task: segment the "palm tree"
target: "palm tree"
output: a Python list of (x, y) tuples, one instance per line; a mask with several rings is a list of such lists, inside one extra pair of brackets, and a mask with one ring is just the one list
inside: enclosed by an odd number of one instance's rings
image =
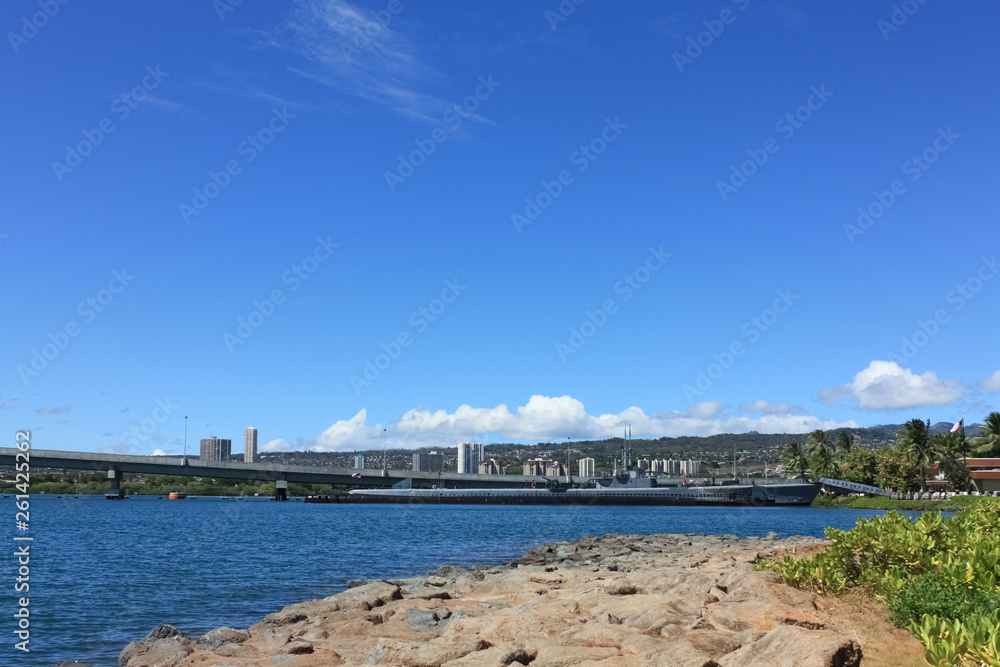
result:
[(956, 490), (961, 489), (967, 491), (970, 478), (968, 469), (964, 462), (963, 439), (958, 433), (936, 433), (931, 439), (931, 448), (940, 463), (940, 470), (948, 481), (951, 488)]
[(980, 437), (975, 439), (976, 453), (987, 455), (1000, 456), (1000, 412), (993, 411), (987, 416)]
[(781, 455), (781, 462), (784, 468), (793, 471), (798, 472), (803, 478), (807, 477), (809, 466), (808, 460), (800, 444), (796, 441), (792, 441), (786, 446)]
[(902, 429), (897, 434), (897, 443), (915, 456), (916, 463), (920, 470), (921, 482), (921, 492), (926, 491), (926, 467), (934, 464), (934, 450), (931, 445), (929, 435), (929, 419), (927, 423), (919, 419), (911, 419), (903, 425)]
[(818, 429), (809, 434), (807, 441), (807, 452), (810, 457), (810, 467), (812, 468), (814, 476), (818, 478), (829, 475), (834, 467), (832, 453), (831, 451), (833, 446), (825, 432)]
[(844, 457), (849, 454), (853, 446), (853, 438), (845, 431), (841, 431), (838, 436), (836, 444), (836, 448), (839, 456)]

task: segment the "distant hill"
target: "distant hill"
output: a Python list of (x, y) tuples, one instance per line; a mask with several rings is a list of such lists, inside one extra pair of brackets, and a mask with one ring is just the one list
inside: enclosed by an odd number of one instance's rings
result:
[[(789, 442), (796, 441), (804, 444), (807, 434), (767, 434), (752, 432), (740, 434), (720, 434), (704, 437), (695, 436), (665, 437), (657, 439), (633, 439), (632, 444), (635, 458), (661, 459), (666, 458), (700, 460), (707, 474), (731, 474), (734, 448), (738, 467), (760, 470), (766, 465), (772, 467), (778, 463), (781, 451)], [(457, 447), (427, 448), (416, 449), (372, 450), (352, 452), (264, 452), (259, 457), (269, 462), (298, 465), (321, 465), (353, 467), (356, 454), (365, 456), (365, 468), (382, 468), (384, 456), (386, 468), (403, 469), (410, 467), (413, 453), (435, 450), (445, 455), (445, 469), (455, 470), (457, 466)], [(498, 459), (503, 463), (508, 473), (520, 473), (523, 461), (533, 458), (542, 457), (566, 461), (567, 443), (542, 442), (535, 445), (504, 443), (485, 444), (484, 449), (486, 456)], [(624, 441), (620, 437), (601, 440), (572, 441), (568, 443), (569, 454), (574, 461), (583, 457), (593, 457), (597, 471), (610, 469), (613, 459), (619, 456)], [(845, 431), (854, 438), (855, 446), (877, 449), (894, 443), (901, 424), (890, 424), (859, 428), (835, 429), (827, 432), (831, 441), (835, 442), (840, 432)], [(940, 422), (931, 426), (931, 433), (949, 432), (953, 423)], [(980, 425), (969, 425), (966, 429), (967, 438), (978, 437)]]

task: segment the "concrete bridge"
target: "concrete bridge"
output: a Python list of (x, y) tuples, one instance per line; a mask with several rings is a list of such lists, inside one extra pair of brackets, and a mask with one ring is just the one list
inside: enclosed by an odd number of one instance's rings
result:
[[(539, 476), (509, 475), (474, 475), (470, 474), (415, 472), (408, 470), (357, 469), (344, 467), (283, 465), (270, 463), (248, 463), (228, 461), (203, 461), (197, 458), (123, 455), (32, 449), (30, 453), (30, 469), (49, 468), (95, 471), (107, 471), (110, 486), (105, 495), (110, 498), (121, 497), (121, 481), (124, 473), (133, 473), (269, 481), (276, 481), (276, 499), (287, 499), (287, 482), (373, 487), (387, 487), (410, 477), (414, 488), (518, 488), (534, 483), (543, 487), (547, 480)], [(17, 448), (0, 448), (0, 466), (14, 466)]]

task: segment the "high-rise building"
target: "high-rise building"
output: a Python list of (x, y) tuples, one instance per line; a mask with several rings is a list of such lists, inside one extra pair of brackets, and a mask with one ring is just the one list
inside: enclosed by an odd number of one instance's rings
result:
[(257, 453), (258, 432), (256, 428), (252, 427), (248, 427), (245, 432), (244, 462), (249, 463), (253, 463), (258, 460)]
[(478, 463), (484, 459), (483, 446), (481, 443), (463, 443), (458, 446), (458, 461), (457, 472), (461, 473), (474, 474), (478, 474)]
[(578, 463), (580, 477), (595, 477), (595, 459), (588, 457), (579, 460)]
[(413, 453), (413, 471), (418, 472), (425, 472), (438, 473), (443, 472), (444, 466), (444, 455), (435, 451), (428, 453)]
[(201, 439), (200, 444), (200, 459), (204, 461), (229, 461), (231, 453), (231, 439), (221, 439), (214, 436), (207, 439)]
[(364, 455), (355, 455), (354, 460), (354, 468), (359, 469), (364, 469)]

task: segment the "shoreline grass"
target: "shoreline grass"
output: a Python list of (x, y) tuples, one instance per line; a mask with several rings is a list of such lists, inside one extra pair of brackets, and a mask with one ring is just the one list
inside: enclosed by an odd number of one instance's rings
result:
[(812, 507), (829, 508), (842, 508), (880, 510), (918, 511), (958, 511), (976, 506), (989, 497), (983, 496), (955, 496), (951, 499), (935, 500), (895, 500), (884, 496), (862, 497), (843, 497), (835, 498), (819, 495), (813, 503)]

